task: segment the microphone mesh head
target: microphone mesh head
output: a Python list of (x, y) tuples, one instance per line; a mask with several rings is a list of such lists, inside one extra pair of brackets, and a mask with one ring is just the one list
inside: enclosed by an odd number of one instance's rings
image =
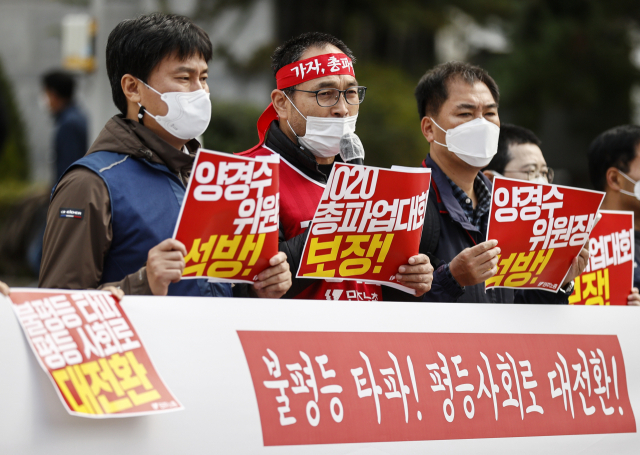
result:
[(355, 159), (359, 158), (364, 159), (365, 154), (363, 145), (361, 141), (358, 136), (354, 133), (347, 133), (343, 135), (340, 141), (340, 154), (344, 162), (348, 162)]

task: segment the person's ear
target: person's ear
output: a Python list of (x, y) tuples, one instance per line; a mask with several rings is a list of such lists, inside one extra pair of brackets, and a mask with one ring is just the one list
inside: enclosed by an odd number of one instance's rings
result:
[(288, 101), (283, 91), (276, 89), (271, 92), (271, 99), (273, 106), (276, 111), (278, 115), (279, 119), (284, 121), (288, 120), (288, 111), (287, 107)]
[(424, 116), (421, 121), (421, 130), (423, 135), (429, 143), (433, 142), (435, 137), (434, 134), (434, 129), (435, 125), (429, 116)]
[(142, 83), (136, 78), (129, 74), (125, 74), (121, 80), (121, 86), (124, 94), (128, 101), (136, 104), (141, 102), (141, 94), (140, 92)]
[(622, 188), (622, 180), (627, 180), (620, 173), (619, 169), (612, 167), (606, 170), (606, 185), (610, 188), (615, 191), (619, 191), (624, 188)]
[(493, 181), (495, 176), (493, 172), (489, 170), (485, 170), (483, 171), (482, 171), (486, 178), (487, 177), (492, 183)]

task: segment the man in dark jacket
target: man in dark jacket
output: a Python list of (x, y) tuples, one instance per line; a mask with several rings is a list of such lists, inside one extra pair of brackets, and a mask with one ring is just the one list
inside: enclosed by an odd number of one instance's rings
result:
[[(297, 271), (301, 261), (309, 226), (319, 203), (334, 162), (341, 162), (340, 141), (344, 133), (354, 131), (360, 104), (364, 99), (366, 87), (359, 86), (354, 73), (352, 51), (340, 40), (324, 33), (305, 33), (286, 42), (275, 51), (272, 57), (273, 69), (279, 87), (270, 94), (272, 102), (258, 121), (260, 144), (242, 154), (249, 156), (262, 156), (276, 154), (280, 156), (280, 251), (285, 251), (292, 270)], [(294, 298), (334, 300), (387, 300), (387, 288), (376, 284), (334, 279), (296, 279), (285, 297)], [(419, 254), (408, 259), (408, 264), (401, 266), (396, 277), (398, 283), (414, 289), (419, 297), (430, 288), (433, 270), (427, 257)], [(364, 156), (346, 158), (350, 164), (362, 164)], [(391, 299), (404, 298), (409, 294), (397, 290)]]
[[(585, 247), (574, 261), (559, 293), (534, 290), (516, 290), (509, 288), (493, 288), (485, 291), (484, 282), (497, 273), (497, 265), (500, 249), (497, 240), (487, 240), (488, 221), (490, 216), (491, 182), (480, 172), (496, 152), (500, 123), (498, 113), (499, 92), (495, 81), (481, 68), (464, 63), (452, 62), (436, 66), (422, 77), (415, 91), (423, 134), (430, 144), (430, 152), (422, 165), (432, 169), (432, 176), (427, 215), (438, 220), (431, 232), (425, 232), (432, 223), (425, 222), (420, 252), (430, 254), (435, 270), (431, 291), (425, 294), (424, 300), (429, 301), (493, 303), (567, 303), (573, 288), (573, 279), (583, 271), (587, 264), (588, 251)], [(465, 137), (463, 147), (454, 147), (454, 135)], [(432, 237), (434, 230), (439, 232), (437, 241)]]
[(55, 129), (53, 143), (56, 171), (55, 180), (57, 181), (71, 164), (83, 157), (87, 149), (88, 141), (88, 128), (86, 116), (74, 101), (75, 81), (72, 75), (63, 71), (54, 70), (47, 73), (41, 78), (48, 108), (55, 120)]
[[(72, 289), (119, 287), (129, 294), (209, 296), (232, 296), (231, 286), (226, 283), (208, 283), (205, 279), (181, 281), (187, 252), (183, 244), (171, 238), (185, 192), (185, 188), (199, 143), (194, 139), (207, 128), (211, 112), (207, 82), (207, 63), (212, 57), (212, 45), (206, 33), (185, 17), (157, 13), (123, 21), (110, 34), (107, 45), (107, 66), (114, 102), (123, 114), (109, 120), (86, 156), (74, 164), (63, 176), (54, 189), (48, 216), (39, 286)], [(248, 290), (249, 295), (278, 298), (291, 287), (291, 277), (285, 255), (280, 253), (271, 259), (269, 267)], [(242, 290), (244, 286), (235, 286), (234, 291)]]
[[(640, 289), (640, 126), (634, 125), (622, 125), (603, 132), (593, 140), (588, 151), (588, 162), (591, 181), (595, 189), (606, 193), (601, 209), (606, 210), (634, 211), (634, 221), (635, 249), (633, 286)], [(629, 304), (636, 304), (633, 293), (629, 297)]]

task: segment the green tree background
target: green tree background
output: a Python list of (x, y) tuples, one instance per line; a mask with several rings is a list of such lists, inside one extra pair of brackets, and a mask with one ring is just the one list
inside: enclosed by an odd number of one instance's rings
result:
[[(500, 23), (510, 44), (509, 52), (497, 54), (482, 51), (471, 55), (469, 60), (486, 68), (501, 87), (501, 120), (530, 128), (542, 138), (544, 155), (551, 166), (565, 171), (560, 174), (564, 184), (589, 187), (585, 154), (590, 140), (609, 127), (632, 122), (631, 90), (640, 81), (640, 73), (630, 58), (640, 19), (640, 2), (627, 0), (598, 1), (594, 0), (476, 0), (430, 1), (404, 0), (390, 2), (379, 0), (308, 0), (303, 5), (293, 0), (276, 0), (277, 42), (265, 44), (249, 63), (241, 65), (229, 58), (230, 66), (241, 74), (268, 73), (270, 52), (287, 39), (307, 31), (323, 31), (337, 36), (350, 46), (357, 57), (356, 72), (359, 82), (368, 87), (367, 97), (360, 112), (357, 131), (364, 144), (369, 165), (386, 166), (393, 164), (417, 166), (428, 152), (428, 145), (421, 135), (413, 90), (422, 74), (436, 64), (435, 39), (437, 30), (449, 24), (452, 8), (456, 8), (471, 16), (480, 24)], [(229, 151), (243, 150), (256, 143), (255, 122), (245, 106), (224, 106), (224, 118), (245, 119), (254, 129), (213, 122), (207, 137), (223, 137)], [(251, 7), (251, 0), (217, 1), (214, 8), (208, 0), (201, 0), (199, 14), (215, 15), (229, 6)]]
[[(481, 25), (499, 25), (510, 44), (507, 52), (476, 51), (469, 54), (468, 60), (484, 67), (493, 75), (501, 89), (500, 119), (530, 128), (541, 137), (546, 161), (558, 171), (559, 183), (589, 188), (585, 153), (591, 140), (606, 129), (640, 118), (630, 97), (634, 87), (640, 97), (640, 73), (630, 57), (633, 52), (640, 52), (640, 2), (633, 0), (400, 0), (393, 2), (380, 0), (275, 0), (276, 35), (272, 42), (265, 42), (248, 61), (238, 61), (229, 49), (219, 46), (215, 53), (240, 81), (262, 76), (276, 83), (270, 70), (270, 55), (277, 46), (289, 38), (308, 31), (323, 31), (337, 36), (350, 46), (357, 57), (356, 72), (359, 82), (368, 87), (367, 97), (360, 111), (357, 132), (365, 146), (367, 164), (385, 167), (393, 165), (418, 166), (430, 149), (421, 134), (413, 90), (420, 77), (437, 63), (436, 38), (438, 31), (450, 24), (455, 11), (461, 11)], [(27, 269), (24, 260), (25, 242), (36, 234), (31, 233), (18, 243), (10, 233), (28, 232), (29, 217), (21, 226), (22, 211), (37, 213), (29, 208), (49, 192), (29, 185), (28, 143), (16, 96), (0, 62), (0, 99), (8, 113), (9, 137), (0, 153), (0, 235), (9, 239), (0, 250), (0, 273), (18, 274)], [(257, 142), (256, 121), (269, 100), (265, 98), (263, 106), (214, 101), (211, 125), (203, 137), (206, 148), (229, 152), (246, 150)], [(200, 0), (194, 18), (206, 28), (230, 8), (240, 9), (240, 25), (258, 0)], [(168, 1), (160, 0), (160, 7), (168, 11)]]
[[(640, 81), (640, 73), (629, 57), (640, 42), (640, 3), (636, 0), (447, 0), (398, 0), (394, 2), (379, 0), (307, 0), (303, 5), (294, 0), (275, 0), (277, 39), (263, 45), (248, 62), (237, 62), (225, 47), (216, 49), (216, 56), (224, 59), (231, 70), (240, 78), (261, 75), (270, 78), (270, 52), (287, 39), (307, 31), (324, 31), (343, 39), (357, 55), (356, 71), (359, 81), (368, 87), (367, 97), (360, 112), (357, 131), (364, 143), (369, 164), (383, 166), (394, 164), (417, 165), (428, 152), (428, 145), (421, 135), (413, 93), (417, 81), (424, 72), (436, 64), (435, 37), (438, 30), (449, 24), (452, 9), (463, 11), (480, 24), (500, 23), (510, 44), (509, 52), (498, 54), (480, 52), (470, 55), (469, 60), (488, 69), (501, 87), (501, 119), (530, 128), (543, 139), (543, 150), (550, 166), (564, 170), (564, 183), (588, 187), (585, 152), (591, 140), (599, 133), (613, 126), (631, 122), (634, 115), (630, 92)], [(255, 123), (261, 111), (260, 107), (231, 103), (214, 103), (211, 126), (205, 135), (206, 147), (232, 152), (242, 151), (256, 143)], [(9, 113), (10, 135), (0, 155), (0, 197), (28, 179), (28, 155), (24, 128), (11, 86), (0, 65), (0, 96)], [(194, 18), (206, 23), (232, 7), (248, 10), (257, 0), (200, 0)]]

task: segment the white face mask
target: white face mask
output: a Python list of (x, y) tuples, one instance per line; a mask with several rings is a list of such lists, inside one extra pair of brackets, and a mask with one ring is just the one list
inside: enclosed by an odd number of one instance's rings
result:
[(323, 158), (335, 157), (340, 152), (340, 140), (346, 133), (355, 133), (357, 119), (358, 115), (340, 118), (334, 117), (315, 117), (311, 116), (305, 117), (288, 97), (285, 92), (287, 98), (298, 112), (307, 122), (305, 135), (301, 137), (297, 135), (287, 120), (289, 126), (301, 145), (315, 156)]
[(434, 142), (446, 148), (455, 154), (461, 159), (472, 166), (481, 168), (489, 164), (494, 155), (497, 153), (498, 142), (500, 131), (499, 127), (483, 118), (478, 118), (455, 127), (448, 130), (445, 130), (441, 127), (431, 118), (432, 122), (446, 134), (446, 145), (435, 141)]
[(636, 198), (640, 201), (640, 181), (635, 181), (628, 176), (626, 174), (619, 170), (619, 173), (625, 177), (628, 180), (633, 183), (634, 183), (634, 193), (629, 192), (621, 189), (620, 192), (624, 194), (629, 195)]
[[(167, 114), (163, 116), (156, 116), (145, 110), (148, 115), (156, 120), (156, 122), (168, 132), (174, 136), (181, 139), (188, 140), (195, 138), (203, 134), (209, 125), (211, 117), (211, 107), (210, 94), (203, 89), (198, 90), (191, 92), (171, 92), (161, 93), (142, 81), (141, 82), (148, 88), (160, 95), (161, 99), (167, 104), (168, 110)], [(140, 103), (137, 104), (142, 107)]]

